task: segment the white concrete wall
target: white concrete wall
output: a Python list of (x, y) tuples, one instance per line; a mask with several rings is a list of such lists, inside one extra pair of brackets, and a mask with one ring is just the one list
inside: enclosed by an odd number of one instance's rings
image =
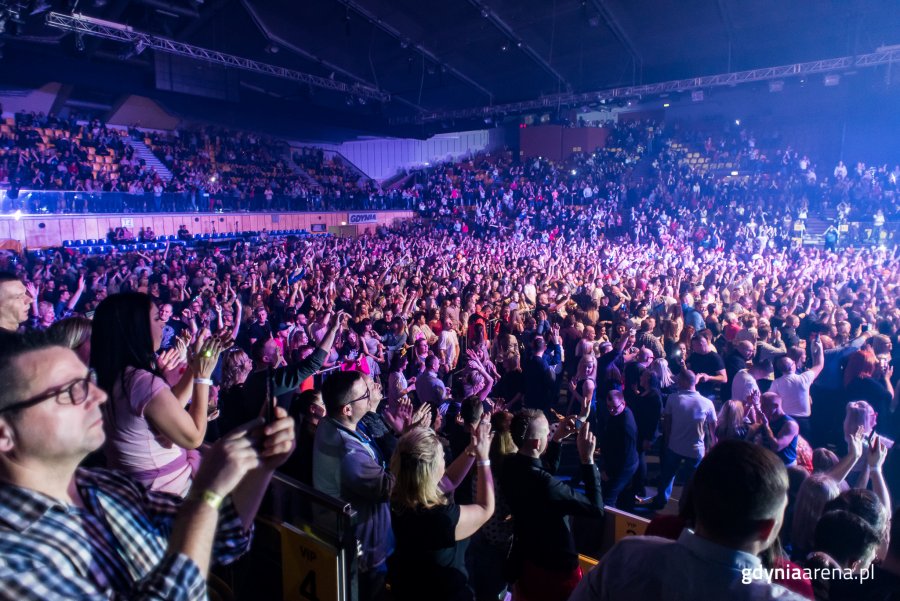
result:
[(379, 181), (390, 177), (402, 170), (461, 158), (470, 155), (502, 148), (504, 144), (502, 129), (492, 129), (453, 133), (440, 134), (426, 140), (389, 138), (383, 139), (363, 139), (345, 142), (341, 144), (291, 143), (292, 148), (310, 146), (338, 152), (354, 164), (368, 176)]

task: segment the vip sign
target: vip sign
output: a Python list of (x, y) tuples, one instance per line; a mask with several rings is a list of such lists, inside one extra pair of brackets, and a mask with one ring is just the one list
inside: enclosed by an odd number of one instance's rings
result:
[(282, 545), (282, 577), (284, 601), (337, 601), (339, 593), (339, 562), (337, 549), (319, 540), (313, 536), (284, 523), (280, 528)]

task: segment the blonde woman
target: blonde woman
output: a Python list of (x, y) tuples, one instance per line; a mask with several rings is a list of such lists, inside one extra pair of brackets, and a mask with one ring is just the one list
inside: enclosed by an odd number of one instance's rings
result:
[(673, 391), (675, 386), (675, 379), (668, 362), (665, 358), (656, 358), (650, 365), (648, 369), (659, 379), (660, 388), (664, 396)]
[(716, 430), (716, 438), (720, 441), (724, 439), (736, 439), (743, 440), (746, 436), (748, 432), (748, 425), (745, 420), (743, 401), (732, 400), (724, 403), (718, 415)]
[(830, 475), (823, 473), (814, 473), (807, 478), (800, 487), (794, 505), (790, 538), (793, 550), (792, 557), (798, 561), (805, 560), (807, 555), (813, 550), (815, 529), (826, 503), (840, 496), (840, 488), (838, 484)]
[(582, 407), (585, 403), (585, 399), (589, 399), (591, 410), (593, 413), (596, 408), (596, 395), (597, 361), (593, 353), (581, 355), (575, 376), (569, 383), (570, 400), (566, 415), (570, 415), (574, 414), (573, 408)]
[[(396, 480), (391, 499), (392, 526), (396, 540), (395, 551), (388, 564), (393, 596), (396, 601), (421, 601), (425, 590), (429, 599), (452, 601), (474, 599), (465, 565), (465, 546), (459, 543), (474, 535), (494, 512), (494, 489), (489, 456), (491, 444), (490, 423), (484, 420), (479, 426), (467, 451), (445, 470), (444, 451), (439, 439), (432, 429), (414, 428), (401, 437), (391, 461), (391, 470)], [(469, 505), (457, 505), (448, 499), (446, 492), (455, 487), (472, 467), (474, 461), (477, 465), (476, 503)]]
[(92, 323), (88, 318), (75, 316), (63, 319), (52, 324), (47, 331), (48, 337), (56, 343), (73, 350), (85, 365), (89, 365), (90, 359)]

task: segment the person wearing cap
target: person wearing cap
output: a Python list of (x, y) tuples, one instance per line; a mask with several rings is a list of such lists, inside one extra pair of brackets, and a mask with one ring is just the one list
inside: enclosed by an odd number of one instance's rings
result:
[(285, 348), (293, 330), (291, 324), (284, 322), (280, 322), (276, 328), (274, 337), (273, 338), (280, 351), (282, 357), (285, 357)]
[(323, 384), (322, 392), (327, 414), (318, 426), (313, 447), (313, 483), (316, 490), (351, 503), (358, 516), (355, 533), (361, 553), (359, 557), (357, 569), (358, 578), (352, 580), (358, 587), (358, 600), (365, 601), (381, 598), (384, 587), (388, 558), (393, 550), (394, 544), (391, 526), (389, 501), (395, 480), (378, 446), (358, 425), (372, 405), (378, 406), (373, 397), (380, 401), (381, 391), (369, 377), (356, 370), (332, 374)]

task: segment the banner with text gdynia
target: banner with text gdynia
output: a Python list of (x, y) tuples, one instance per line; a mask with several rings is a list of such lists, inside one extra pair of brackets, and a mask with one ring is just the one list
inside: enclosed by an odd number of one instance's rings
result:
[(377, 223), (377, 214), (373, 212), (350, 212), (349, 215), (349, 219), (348, 223), (351, 225), (358, 224)]

